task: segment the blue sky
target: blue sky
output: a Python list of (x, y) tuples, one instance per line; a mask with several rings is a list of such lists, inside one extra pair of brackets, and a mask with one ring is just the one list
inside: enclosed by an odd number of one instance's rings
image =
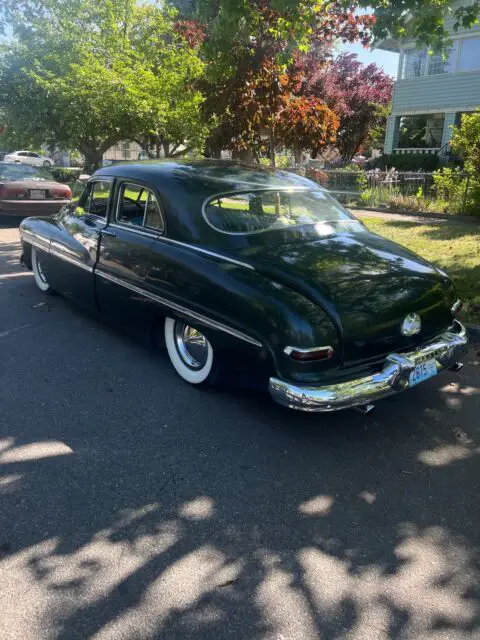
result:
[(399, 54), (387, 51), (377, 50), (370, 51), (369, 49), (364, 49), (361, 44), (353, 44), (342, 47), (342, 51), (347, 51), (357, 54), (360, 61), (365, 64), (376, 63), (379, 67), (383, 68), (385, 72), (395, 78), (396, 78), (398, 65), (398, 60)]

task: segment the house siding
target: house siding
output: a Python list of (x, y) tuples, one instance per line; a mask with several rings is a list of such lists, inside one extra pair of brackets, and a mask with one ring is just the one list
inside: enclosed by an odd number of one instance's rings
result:
[(395, 85), (392, 108), (392, 115), (406, 115), (414, 113), (419, 113), (472, 110), (480, 106), (480, 71), (472, 72), (446, 74), (398, 80)]
[(389, 116), (387, 119), (387, 123), (385, 139), (384, 147), (385, 153), (390, 154), (392, 153), (393, 149), (396, 145), (396, 140), (398, 129), (398, 122), (396, 117)]

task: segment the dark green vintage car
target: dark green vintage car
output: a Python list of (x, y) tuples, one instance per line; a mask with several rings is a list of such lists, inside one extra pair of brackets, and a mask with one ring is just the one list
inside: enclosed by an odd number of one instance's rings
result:
[(290, 173), (220, 161), (176, 162), (152, 161), (110, 166), (95, 172), (79, 199), (67, 205), (54, 217), (28, 218), (20, 224), (24, 264), (33, 269), (36, 285), (46, 293), (55, 291), (67, 295), (91, 309), (151, 333), (155, 343), (164, 342), (173, 367), (184, 380), (195, 385), (208, 385), (230, 378), (245, 377), (267, 387), (274, 399), (285, 406), (310, 411), (330, 411), (354, 406), (369, 408), (374, 400), (407, 389), (447, 368), (459, 368), (467, 343), (465, 328), (454, 318), (458, 303), (453, 285), (444, 272), (409, 251), (369, 231), (316, 183)]

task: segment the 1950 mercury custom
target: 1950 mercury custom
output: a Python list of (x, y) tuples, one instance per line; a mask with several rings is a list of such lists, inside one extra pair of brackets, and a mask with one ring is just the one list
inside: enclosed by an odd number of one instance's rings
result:
[(63, 207), (56, 216), (27, 218), (20, 224), (24, 263), (33, 270), (36, 285), (45, 293), (59, 292), (101, 313), (140, 327), (145, 325), (164, 342), (173, 367), (184, 380), (195, 385), (210, 385), (238, 369), (265, 383), (275, 401), (292, 408), (310, 411), (329, 411), (357, 406), (369, 406), (376, 400), (411, 387), (447, 368), (457, 368), (467, 345), (466, 329), (454, 318), (458, 303), (454, 287), (445, 273), (413, 253), (369, 231), (322, 188), (310, 180), (285, 172), (221, 161), (171, 162), (154, 161), (112, 165), (95, 172), (79, 199)]

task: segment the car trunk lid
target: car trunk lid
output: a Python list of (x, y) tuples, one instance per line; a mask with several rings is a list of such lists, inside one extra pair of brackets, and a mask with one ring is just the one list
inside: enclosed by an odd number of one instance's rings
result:
[(7, 200), (10, 199), (67, 199), (71, 197), (71, 192), (68, 186), (54, 181), (42, 180), (15, 180), (13, 181), (3, 182), (2, 197)]
[[(324, 237), (311, 237), (302, 241), (297, 238), (276, 244), (262, 243), (239, 251), (238, 255), (249, 259), (256, 269), (285, 284), (302, 292), (317, 302), (329, 313), (341, 336), (343, 348), (343, 362), (348, 365), (366, 361), (373, 361), (390, 352), (406, 350), (437, 335), (451, 324), (451, 307), (455, 294), (450, 281), (432, 265), (406, 249), (368, 231), (359, 225), (358, 231), (336, 232)], [(402, 335), (401, 327), (406, 315), (415, 312), (421, 317), (421, 332), (413, 336)]]

